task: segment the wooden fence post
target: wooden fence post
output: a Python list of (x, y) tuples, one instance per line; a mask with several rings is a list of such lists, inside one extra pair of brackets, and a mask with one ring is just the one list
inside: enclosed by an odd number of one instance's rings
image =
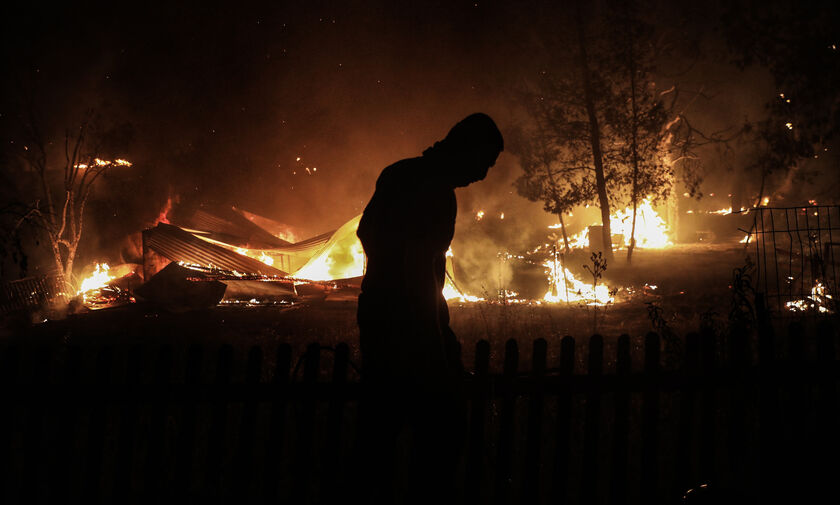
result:
[(245, 397), (242, 409), (242, 416), (239, 428), (239, 435), (232, 472), (232, 482), (228, 489), (228, 502), (242, 501), (246, 502), (250, 501), (252, 477), (254, 465), (253, 461), (258, 401), (258, 394), (257, 389), (260, 384), (263, 357), (262, 350), (259, 346), (255, 345), (250, 348), (247, 359), (245, 377)]
[(49, 403), (49, 393), (47, 387), (49, 383), (51, 352), (49, 348), (41, 346), (30, 349), (24, 356), (30, 366), (31, 376), (22, 374), (26, 384), (34, 386), (34, 390), (22, 390), (26, 396), (24, 404), (26, 408), (23, 447), (24, 453), (22, 474), (18, 482), (12, 483), (13, 487), (17, 487), (20, 499), (24, 502), (29, 500), (36, 501), (41, 499), (41, 495), (44, 491), (40, 476), (45, 473), (44, 456), (48, 448), (46, 442), (47, 425), (46, 407)]
[(200, 385), (202, 378), (203, 348), (195, 343), (188, 348), (185, 362), (184, 389), (187, 393), (185, 397), (181, 399), (180, 421), (176, 436), (175, 463), (173, 482), (173, 491), (177, 501), (183, 501), (188, 499), (190, 493), (191, 481), (193, 473), (193, 458), (196, 434), (197, 412), (197, 391)]
[[(818, 357), (818, 382), (816, 431), (818, 438), (814, 444), (818, 449), (815, 455), (816, 461), (825, 462), (837, 457), (839, 437), (837, 431), (837, 412), (838, 406), (837, 383), (837, 374), (838, 362), (836, 356), (834, 328), (825, 320), (819, 325), (817, 347)], [(816, 481), (822, 484), (822, 489), (827, 491), (834, 481), (837, 465), (825, 464), (819, 464)]]
[(469, 437), (466, 476), (465, 496), (468, 504), (476, 505), (482, 501), (482, 485), (485, 466), (485, 424), (487, 408), (489, 397), (489, 372), (490, 344), (485, 340), (481, 340), (476, 344), (474, 370), (474, 375), (472, 383)]
[(51, 458), (51, 468), (48, 475), (51, 482), (47, 500), (52, 501), (65, 500), (76, 496), (74, 488), (75, 483), (69, 474), (74, 467), (73, 460), (75, 454), (74, 445), (79, 404), (77, 395), (80, 384), (79, 380), (81, 367), (82, 351), (78, 346), (73, 345), (66, 348), (62, 381), (66, 392), (56, 403), (57, 414), (55, 416), (59, 421), (55, 427), (52, 439), (52, 444), (55, 450)]
[(263, 493), (264, 501), (268, 503), (278, 502), (278, 483), (281, 469), (280, 462), (283, 450), (283, 443), (285, 438), (287, 406), (289, 395), (289, 387), (291, 360), (291, 348), (289, 344), (284, 343), (277, 346), (275, 368), (272, 380), (273, 387), (271, 408), (269, 418), (269, 437), (266, 445), (264, 471), (262, 478)]
[(321, 503), (331, 504), (340, 501), (341, 491), (338, 487), (341, 470), (342, 452), (341, 447), (342, 441), (341, 434), (344, 418), (344, 409), (346, 401), (346, 386), (349, 358), (349, 348), (347, 344), (341, 343), (336, 346), (334, 359), (330, 397), (327, 415), (325, 457), (324, 463), (325, 467), (324, 478), (320, 487), (322, 490)]
[(567, 498), (568, 486), (568, 474), (570, 451), (572, 392), (572, 383), (575, 359), (575, 339), (570, 336), (565, 336), (561, 342), (560, 368), (559, 373), (561, 381), (557, 402), (555, 461), (553, 478), (552, 503), (558, 503), (565, 502)]
[[(779, 447), (780, 427), (778, 362), (777, 364), (773, 327), (766, 316), (759, 319), (758, 336), (759, 374), (760, 387), (759, 396), (759, 457), (760, 489), (773, 489), (779, 481), (780, 476), (779, 467)], [(766, 314), (763, 297), (757, 296), (756, 300), (757, 312), (761, 314)]]
[(614, 433), (613, 440), (611, 503), (615, 505), (624, 505), (627, 501), (627, 475), (629, 431), (630, 392), (628, 382), (631, 370), (630, 339), (626, 333), (618, 338), (616, 357), (616, 372), (617, 384), (615, 394), (614, 414), (615, 418), (613, 428)]
[(519, 354), (516, 340), (511, 338), (505, 343), (505, 356), (503, 374), (499, 389), (502, 395), (499, 422), (499, 429), (498, 448), (496, 469), (495, 502), (499, 505), (507, 504), (511, 498), (513, 457), (514, 418), (516, 397), (514, 388), (518, 369)]
[(658, 335), (651, 332), (645, 336), (645, 361), (644, 366), (645, 380), (643, 396), (641, 438), (642, 442), (641, 479), (641, 504), (658, 503), (658, 433), (660, 370), (660, 339)]
[[(14, 484), (13, 440), (14, 413), (18, 405), (8, 397), (4, 397), (2, 403), (3, 407), (3, 413), (0, 417), (0, 499)], [(17, 385), (20, 352), (18, 346), (5, 346), (0, 357), (0, 383), (7, 393), (14, 393)]]
[(316, 391), (320, 362), (320, 347), (316, 342), (308, 345), (304, 359), (303, 384), (302, 395), (298, 403), (298, 409), (295, 426), (296, 435), (295, 440), (295, 460), (293, 472), (295, 477), (292, 487), (292, 503), (304, 505), (309, 502), (309, 492), (313, 449), (314, 421), (317, 402)]
[(542, 427), (546, 363), (547, 351), (547, 341), (541, 337), (533, 341), (531, 382), (530, 387), (530, 398), (527, 425), (527, 437), (525, 455), (525, 464), (523, 484), (523, 503), (529, 504), (536, 503), (540, 494), (540, 476), (541, 468), (540, 461), (541, 457), (540, 450), (542, 443)]
[(745, 404), (750, 396), (748, 380), (748, 343), (746, 329), (735, 325), (729, 336), (730, 375), (729, 394), (730, 405), (729, 403), (728, 436), (727, 445), (729, 453), (729, 476), (738, 488), (744, 487), (748, 477), (746, 460), (746, 439), (747, 435), (746, 422), (746, 408)]
[(600, 433), (601, 399), (603, 359), (603, 339), (601, 335), (595, 334), (590, 337), (589, 344), (588, 370), (585, 414), (584, 421), (584, 442), (581, 487), (581, 502), (587, 504), (597, 503), (598, 463), (598, 444)]
[[(111, 501), (127, 503), (130, 499), (133, 470), (135, 431), (136, 432), (139, 418), (139, 398), (125, 401), (121, 407), (119, 423), (119, 432), (115, 460), (114, 486)], [(128, 349), (126, 356), (126, 373), (124, 381), (124, 385), (129, 395), (139, 395), (141, 384), (142, 357), (145, 349), (138, 344)]]
[(102, 468), (106, 423), (107, 403), (111, 401), (109, 387), (111, 383), (111, 372), (113, 356), (113, 350), (109, 347), (103, 347), (97, 357), (93, 382), (88, 392), (90, 401), (91, 409), (88, 429), (87, 446), (87, 463), (85, 467), (86, 478), (84, 497), (88, 503), (99, 503), (102, 497), (101, 488)]
[(805, 335), (803, 325), (795, 321), (789, 325), (787, 337), (788, 364), (783, 388), (787, 394), (783, 397), (786, 401), (781, 406), (781, 410), (786, 414), (787, 422), (782, 428), (782, 457), (780, 461), (785, 478), (784, 482), (786, 497), (791, 500), (800, 495), (805, 495), (807, 491), (805, 483), (812, 484), (810, 471), (814, 467), (804, 443), (808, 427), (805, 421), (808, 406), (806, 399), (810, 393), (808, 384), (804, 378), (807, 371), (804, 360), (804, 341)]
[(715, 335), (705, 331), (701, 336), (700, 348), (701, 358), (702, 394), (701, 398), (700, 419), (700, 482), (714, 482), (717, 475), (715, 458), (716, 448), (716, 413), (717, 409), (716, 394)]
[(156, 366), (154, 381), (154, 389), (156, 397), (151, 400), (149, 419), (148, 450), (146, 458), (143, 501), (153, 501), (159, 499), (164, 489), (165, 469), (164, 447), (167, 418), (167, 412), (170, 402), (170, 393), (172, 362), (172, 348), (166, 344), (160, 350)]
[(219, 349), (218, 361), (214, 385), (217, 389), (211, 401), (211, 421), (208, 438), (208, 446), (206, 470), (204, 482), (204, 489), (214, 494), (210, 498), (218, 499), (223, 496), (224, 483), (222, 482), (227, 461), (226, 440), (228, 409), (230, 402), (230, 384), (233, 365), (234, 353), (231, 344), (223, 344)]
[(700, 336), (696, 333), (690, 333), (686, 336), (685, 355), (681, 376), (682, 380), (679, 404), (679, 422), (676, 457), (676, 472), (674, 485), (671, 491), (671, 497), (679, 497), (694, 484), (694, 473), (692, 469), (692, 445), (694, 429), (697, 383), (700, 370)]

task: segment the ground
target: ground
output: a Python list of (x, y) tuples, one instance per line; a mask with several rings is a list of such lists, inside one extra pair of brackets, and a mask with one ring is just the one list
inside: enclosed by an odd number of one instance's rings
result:
[[(521, 344), (521, 368), (528, 369), (531, 341), (541, 337), (549, 342), (549, 361), (556, 358), (562, 336), (573, 335), (582, 345), (593, 332), (605, 337), (605, 364), (608, 372), (616, 338), (625, 333), (631, 336), (635, 348), (639, 348), (644, 334), (654, 329), (649, 313), (650, 303), (660, 308), (663, 322), (680, 334), (697, 330), (703, 314), (724, 324), (730, 308), (732, 295), (730, 287), (733, 269), (743, 265), (746, 252), (741, 244), (698, 244), (677, 246), (662, 250), (637, 250), (632, 266), (626, 264), (623, 252), (619, 251), (605, 273), (603, 282), (612, 287), (620, 287), (613, 304), (597, 307), (580, 302), (553, 304), (531, 302), (519, 303), (493, 300), (471, 303), (450, 302), (451, 326), (462, 342), (465, 365), (471, 369), (475, 343), (483, 338), (491, 342), (493, 368), (500, 368), (505, 339), (514, 338)], [(152, 311), (138, 305), (96, 311), (24, 327), (4, 327), (4, 340), (47, 344), (59, 342), (83, 345), (106, 343), (120, 347), (132, 343), (171, 344), (181, 348), (196, 342), (211, 346), (228, 343), (243, 351), (254, 344), (270, 349), (282, 342), (290, 343), (296, 355), (309, 343), (317, 341), (328, 347), (344, 341), (351, 345), (353, 362), (358, 362), (355, 294), (344, 292), (328, 297), (325, 301), (270, 307), (217, 307), (208, 310), (175, 314)], [(571, 256), (569, 263), (586, 261), (586, 253)], [(585, 347), (578, 351), (578, 367), (584, 367)]]

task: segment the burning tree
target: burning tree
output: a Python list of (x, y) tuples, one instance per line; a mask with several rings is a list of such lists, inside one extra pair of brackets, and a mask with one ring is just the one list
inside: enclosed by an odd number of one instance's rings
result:
[[(103, 127), (101, 118), (92, 111), (88, 111), (78, 126), (65, 132), (63, 147), (63, 161), (51, 162), (49, 143), (44, 137), (32, 112), (24, 126), (25, 143), (22, 152), (17, 153), (23, 170), (34, 176), (37, 196), (27, 202), (23, 202), (24, 210), (17, 222), (16, 228), (28, 222), (46, 237), (56, 269), (72, 287), (74, 283), (73, 266), (85, 226), (85, 208), (94, 186), (101, 176), (115, 167), (132, 166), (127, 160), (109, 156), (125, 148), (133, 133), (130, 125), (124, 124), (108, 128)], [(63, 178), (58, 179), (58, 173), (63, 173)]]
[[(533, 123), (524, 129), (522, 137), (532, 136), (533, 142), (522, 142), (518, 149), (524, 173), (515, 183), (521, 195), (533, 201), (545, 201), (546, 209), (560, 216), (574, 206), (587, 204), (597, 200), (602, 215), (604, 253), (608, 258), (612, 258), (608, 188), (612, 178), (605, 163), (604, 146), (606, 133), (604, 129), (605, 111), (611, 106), (612, 98), (609, 82), (605, 79), (607, 59), (601, 57), (607, 48), (596, 47), (603, 42), (588, 36), (584, 16), (577, 4), (574, 19), (566, 21), (573, 25), (573, 30), (555, 30), (552, 37), (547, 35), (545, 52), (550, 55), (550, 69), (540, 69), (538, 80), (525, 95), (526, 109)], [(572, 54), (550, 50), (559, 47), (574, 47)]]
[[(524, 174), (515, 182), (519, 194), (533, 201), (544, 201), (546, 210), (560, 216), (564, 239), (567, 235), (561, 214), (579, 205), (597, 204), (601, 211), (603, 254), (608, 259), (612, 258), (611, 207), (629, 205), (630, 227), (624, 231), (628, 241), (627, 260), (631, 260), (636, 243), (636, 223), (640, 206), (667, 198), (676, 179), (676, 167), (687, 186), (694, 187), (699, 183), (701, 166), (694, 149), (704, 144), (726, 142), (721, 133), (706, 135), (694, 128), (688, 120), (679, 86), (675, 83), (665, 91), (657, 88), (653, 74), (658, 60), (670, 50), (666, 37), (640, 18), (638, 7), (630, 1), (604, 7), (605, 12), (588, 11), (578, 3), (574, 15), (566, 19), (568, 30), (555, 30), (543, 37), (549, 66), (539, 71), (528, 92), (523, 94), (529, 124), (521, 129), (516, 147)], [(690, 105), (701, 94), (688, 92)], [(572, 55), (565, 55), (558, 48), (572, 47)], [(564, 38), (556, 32), (571, 34)]]

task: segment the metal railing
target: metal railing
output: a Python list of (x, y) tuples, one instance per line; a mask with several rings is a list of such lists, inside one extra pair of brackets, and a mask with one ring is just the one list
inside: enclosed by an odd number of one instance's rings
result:
[(751, 209), (754, 218), (747, 249), (751, 247), (755, 255), (756, 270), (755, 289), (766, 298), (769, 309), (782, 316), (806, 313), (815, 314), (837, 312), (838, 277), (840, 250), (840, 206), (813, 205), (804, 207), (762, 207)]

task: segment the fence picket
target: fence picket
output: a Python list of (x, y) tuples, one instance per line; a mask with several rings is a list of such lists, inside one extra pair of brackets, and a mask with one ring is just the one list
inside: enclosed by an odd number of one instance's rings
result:
[(472, 383), (470, 417), (469, 438), (466, 471), (466, 482), (465, 495), (468, 504), (473, 505), (481, 502), (483, 485), (482, 485), (485, 468), (485, 421), (489, 397), (489, 374), (490, 344), (485, 340), (480, 340), (476, 345), (475, 355), (474, 374)]
[(228, 490), (228, 502), (241, 501), (248, 501), (251, 494), (251, 478), (253, 471), (253, 458), (257, 415), (258, 399), (255, 389), (259, 384), (261, 376), (263, 355), (260, 346), (252, 346), (248, 354), (245, 376), (246, 391), (243, 405), (241, 422), (238, 430), (239, 434), (234, 463), (232, 467), (233, 476), (231, 485)]
[(555, 436), (555, 461), (551, 502), (556, 503), (566, 502), (568, 490), (568, 474), (570, 451), (572, 392), (572, 376), (574, 371), (575, 355), (575, 339), (570, 336), (564, 336), (561, 342), (561, 349), (559, 374), (561, 381), (557, 401), (557, 412)]
[(505, 346), (505, 354), (503, 374), (499, 387), (501, 396), (501, 401), (499, 421), (498, 450), (497, 454), (495, 482), (495, 502), (500, 505), (508, 503), (511, 498), (513, 458), (514, 419), (515, 403), (514, 381), (518, 370), (519, 353), (516, 339), (507, 339)]
[(644, 365), (645, 381), (642, 403), (642, 425), (641, 429), (642, 451), (641, 482), (641, 503), (658, 503), (658, 474), (659, 470), (658, 459), (658, 452), (659, 386), (658, 376), (660, 371), (660, 336), (652, 332), (647, 334), (644, 341), (645, 361)]
[(158, 500), (164, 490), (165, 468), (164, 446), (168, 409), (170, 401), (169, 395), (172, 370), (173, 352), (171, 346), (165, 345), (159, 350), (154, 377), (155, 395), (150, 402), (148, 446), (144, 472), (144, 494), (143, 501)]
[(584, 439), (581, 492), (581, 502), (587, 504), (593, 504), (598, 502), (597, 492), (598, 460), (598, 443), (600, 435), (601, 400), (601, 381), (603, 362), (603, 337), (597, 334), (590, 337), (589, 341), (588, 374), (589, 385), (586, 395), (586, 404), (584, 418)]
[(320, 347), (316, 342), (308, 345), (304, 359), (303, 382), (303, 395), (299, 402), (296, 417), (295, 460), (293, 472), (295, 476), (292, 488), (292, 503), (301, 504), (309, 503), (309, 491), (313, 449), (314, 421), (316, 405), (316, 390), (320, 359)]
[(617, 388), (615, 392), (615, 396), (613, 433), (612, 476), (611, 480), (612, 484), (610, 503), (614, 505), (624, 505), (627, 501), (627, 475), (629, 432), (630, 393), (626, 383), (631, 371), (630, 340), (629, 335), (624, 334), (620, 336), (617, 343), (616, 364)]
[(541, 466), (540, 462), (541, 458), (540, 450), (542, 443), (542, 428), (544, 393), (544, 381), (546, 368), (547, 348), (547, 340), (539, 338), (533, 341), (531, 382), (529, 392), (530, 397), (527, 424), (527, 432), (523, 489), (523, 503), (536, 503), (539, 496)]
[(685, 355), (682, 374), (683, 385), (679, 394), (679, 423), (677, 439), (676, 464), (676, 476), (670, 496), (678, 497), (693, 485), (695, 480), (692, 468), (692, 444), (694, 429), (697, 383), (700, 369), (700, 336), (696, 333), (690, 333), (686, 336)]
[[(13, 460), (14, 435), (13, 430), (15, 413), (18, 409), (18, 404), (8, 397), (2, 402), (4, 414), (0, 416), (0, 451), (0, 498), (3, 498), (13, 485)], [(10, 389), (17, 387), (18, 371), (20, 355), (20, 349), (16, 346), (8, 346), (3, 348), (0, 357), (0, 380), (4, 386)]]
[(89, 503), (99, 503), (101, 499), (101, 486), (103, 454), (106, 426), (107, 407), (103, 391), (111, 382), (110, 376), (112, 367), (113, 353), (111, 347), (103, 347), (97, 357), (94, 376), (90, 391), (94, 394), (102, 394), (101, 398), (92, 402), (90, 417), (87, 433), (88, 433), (86, 448), (87, 452), (87, 461), (85, 471), (87, 475), (87, 480), (84, 495)]
[(75, 480), (71, 478), (70, 469), (74, 468), (73, 460), (75, 452), (74, 447), (79, 404), (78, 399), (78, 391), (81, 386), (79, 381), (81, 368), (82, 352), (78, 346), (70, 346), (65, 349), (62, 382), (69, 392), (62, 396), (57, 403), (55, 418), (60, 421), (55, 424), (53, 437), (51, 445), (56, 448), (52, 456), (51, 467), (48, 475), (53, 484), (48, 491), (48, 501), (63, 499), (76, 496), (73, 487)]
[[(47, 402), (45, 398), (35, 398), (29, 403), (25, 418), (24, 435), (23, 479), (12, 485), (17, 490), (22, 501), (32, 501), (35, 496), (38, 502), (42, 497), (43, 488), (38, 477), (45, 472), (43, 456), (48, 449), (45, 444), (46, 422), (47, 422), (46, 409)], [(52, 354), (48, 348), (37, 346), (24, 354), (32, 375), (25, 379), (39, 391), (47, 384), (50, 374), (50, 361)]]
[(215, 378), (215, 383), (220, 393), (215, 395), (211, 401), (211, 414), (205, 476), (205, 488), (213, 493), (210, 497), (213, 501), (218, 501), (219, 497), (223, 496), (225, 470), (227, 461), (226, 440), (227, 422), (229, 403), (229, 387), (232, 373), (234, 354), (233, 347), (227, 343), (219, 347), (218, 361)]
[(715, 377), (716, 366), (715, 359), (715, 334), (704, 331), (701, 335), (700, 349), (701, 357), (701, 385), (702, 389), (700, 415), (700, 482), (715, 482), (717, 474), (715, 468), (717, 407)]
[(286, 416), (289, 388), (291, 361), (291, 346), (284, 343), (279, 345), (276, 351), (275, 368), (272, 381), (274, 390), (269, 418), (268, 439), (266, 446), (264, 471), (262, 477), (263, 496), (266, 503), (278, 502), (279, 478), (281, 471), (280, 461), (283, 455), (283, 444), (286, 432)]
[(349, 347), (344, 343), (336, 345), (334, 358), (330, 398), (327, 415), (325, 456), (324, 460), (325, 466), (322, 503), (332, 504), (338, 501), (341, 493), (338, 487), (341, 469), (342, 441), (341, 435), (344, 418), (344, 410), (346, 399), (346, 387), (349, 359)]
[[(173, 481), (173, 491), (177, 501), (187, 500), (190, 492), (193, 472), (193, 457), (195, 446), (197, 415), (197, 399), (193, 394), (180, 400), (180, 421), (176, 435), (175, 462)], [(186, 354), (184, 384), (186, 390), (197, 388), (201, 380), (203, 357), (203, 347), (197, 344), (189, 346)]]
[[(126, 502), (131, 492), (135, 436), (139, 418), (139, 411), (137, 402), (131, 401), (126, 401), (122, 404), (119, 422), (119, 432), (115, 459), (114, 478), (114, 485), (111, 502)], [(124, 384), (128, 392), (139, 391), (142, 366), (143, 348), (139, 345), (130, 347), (126, 355), (126, 371)]]
[(729, 335), (730, 367), (732, 382), (728, 389), (730, 403), (729, 407), (728, 434), (727, 446), (729, 453), (729, 478), (741, 487), (747, 478), (747, 465), (745, 464), (746, 440), (748, 433), (746, 427), (745, 412), (747, 399), (751, 397), (748, 384), (747, 369), (749, 365), (747, 353), (748, 344), (745, 329), (736, 327)]

